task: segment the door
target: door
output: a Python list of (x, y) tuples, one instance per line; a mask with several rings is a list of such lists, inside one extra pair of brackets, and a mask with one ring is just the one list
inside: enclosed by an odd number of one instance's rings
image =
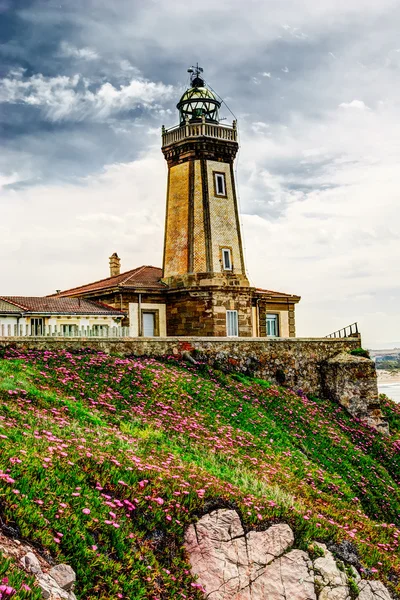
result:
[(151, 312), (143, 312), (142, 314), (143, 336), (146, 337), (154, 337), (155, 333), (155, 314)]

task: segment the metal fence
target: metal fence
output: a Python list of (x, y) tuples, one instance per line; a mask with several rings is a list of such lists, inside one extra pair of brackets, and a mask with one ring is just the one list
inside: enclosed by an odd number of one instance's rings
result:
[(356, 337), (359, 335), (358, 326), (357, 322), (354, 323), (334, 332), (324, 337), (331, 338), (339, 338), (352, 337)]

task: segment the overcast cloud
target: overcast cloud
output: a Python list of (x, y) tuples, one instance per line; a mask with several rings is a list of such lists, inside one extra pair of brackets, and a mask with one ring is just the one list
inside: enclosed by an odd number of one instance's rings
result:
[(227, 101), (223, 113), (228, 120), (238, 117), (241, 148), (236, 168), (248, 269), (252, 284), (303, 296), (297, 311), (298, 336), (323, 335), (358, 320), (366, 347), (400, 345), (400, 227), (399, 208), (400, 180), (400, 76), (399, 3), (394, 1), (282, 0), (221, 1), (139, 0), (0, 0), (0, 115), (2, 150), (0, 157), (0, 234), (1, 294), (40, 295), (108, 276), (108, 256), (117, 250), (125, 270), (144, 264), (161, 265), (167, 169), (160, 148), (160, 128), (177, 124), (176, 104), (187, 83), (187, 67), (199, 60), (209, 84)]

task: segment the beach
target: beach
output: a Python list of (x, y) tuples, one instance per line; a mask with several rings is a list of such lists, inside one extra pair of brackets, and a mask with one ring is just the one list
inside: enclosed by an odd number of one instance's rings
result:
[(377, 370), (378, 382), (378, 388), (379, 392), (385, 394), (390, 398), (396, 402), (400, 402), (400, 371), (394, 372), (384, 370)]
[(394, 372), (386, 370), (383, 370), (377, 369), (378, 383), (387, 384), (391, 383), (392, 384), (400, 384), (400, 371), (396, 371)]

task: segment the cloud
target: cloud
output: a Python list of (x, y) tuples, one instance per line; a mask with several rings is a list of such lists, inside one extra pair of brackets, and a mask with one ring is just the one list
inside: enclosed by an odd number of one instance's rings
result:
[[(9, 294), (42, 295), (108, 276), (108, 257), (116, 250), (122, 258), (122, 268), (126, 270), (142, 264), (161, 265), (165, 202), (166, 171), (163, 159), (159, 155), (159, 148), (153, 148), (131, 163), (109, 165), (101, 175), (88, 177), (79, 184), (46, 185), (20, 190), (5, 190), (2, 194), (2, 218), (0, 224), (0, 256), (7, 256), (7, 282), (3, 282), (3, 289), (11, 290)], [(41, 269), (33, 268), (40, 263)]]
[(87, 60), (89, 61), (98, 59), (99, 57), (98, 53), (94, 50), (88, 47), (78, 48), (72, 45), (67, 42), (63, 41), (60, 45), (60, 55), (67, 57), (71, 57), (79, 59)]
[(341, 108), (349, 109), (366, 110), (370, 110), (362, 100), (356, 100), (356, 99), (348, 103), (344, 102), (339, 105)]
[(104, 83), (92, 90), (91, 82), (77, 74), (70, 76), (47, 77), (41, 74), (26, 77), (22, 69), (12, 72), (0, 82), (0, 102), (12, 104), (23, 104), (40, 108), (47, 118), (52, 121), (73, 120), (102, 120), (119, 111), (130, 110), (140, 106), (149, 109), (159, 107), (158, 103), (170, 98), (174, 92), (172, 86), (145, 80), (133, 79), (127, 84), (115, 87), (109, 82)]

